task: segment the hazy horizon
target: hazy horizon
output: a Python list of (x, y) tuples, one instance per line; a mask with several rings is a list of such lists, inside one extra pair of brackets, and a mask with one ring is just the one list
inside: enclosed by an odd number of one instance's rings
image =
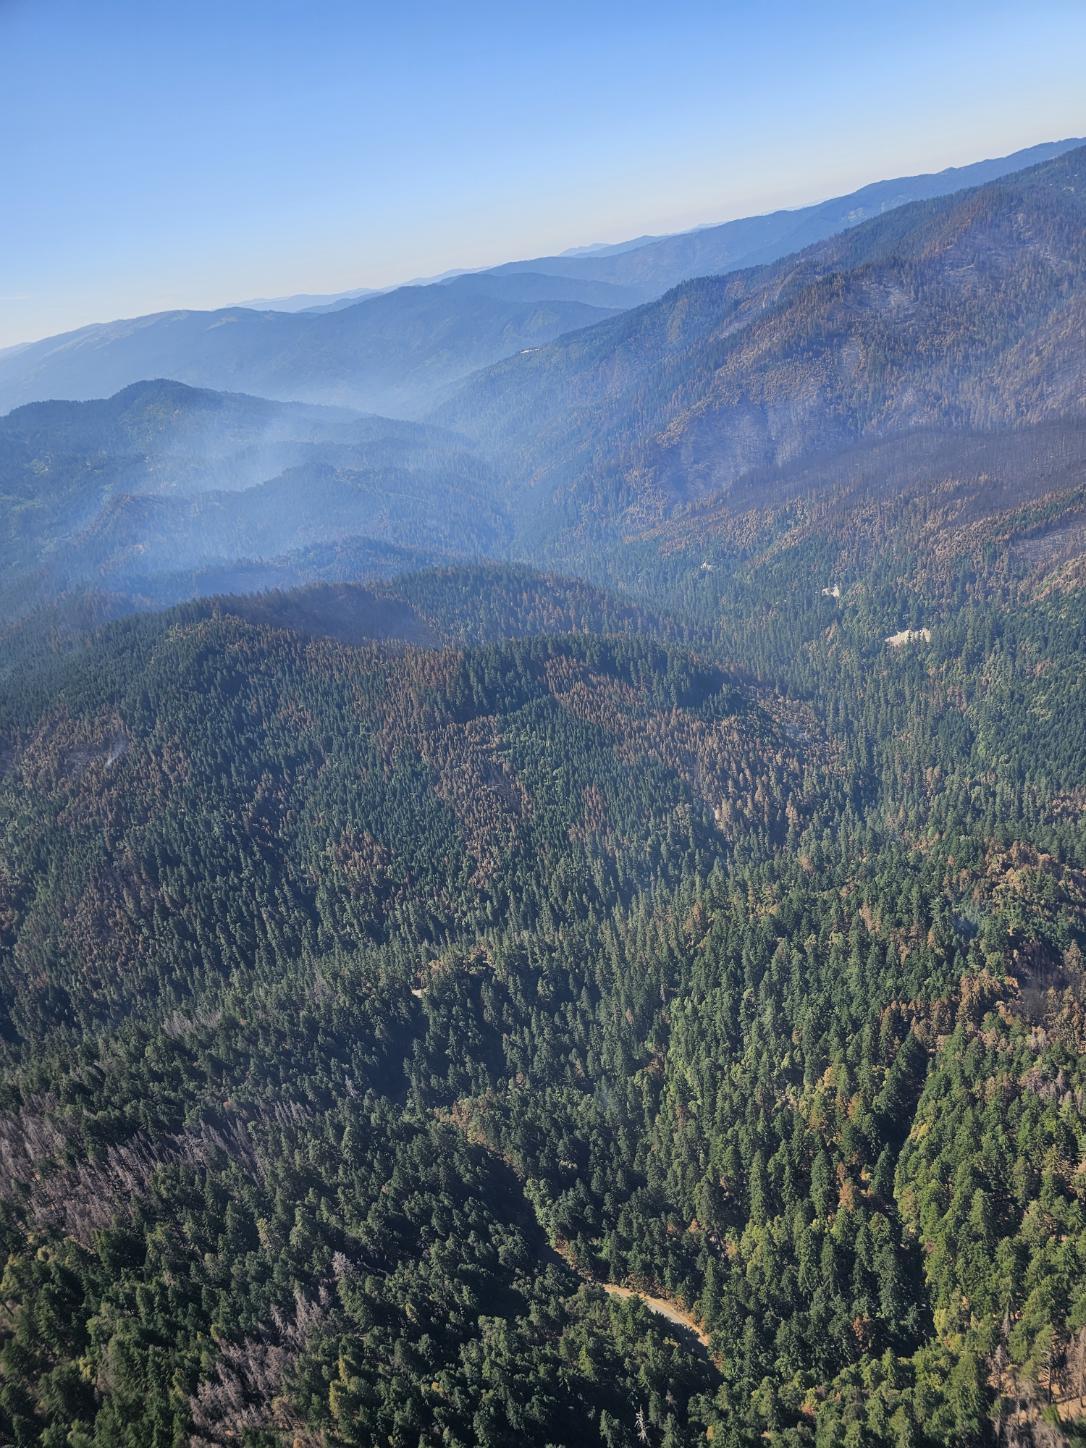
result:
[[(779, 211), (798, 210), (897, 176), (934, 174), (1048, 144), (1057, 144), (1077, 137), (1068, 136), (1039, 137), (991, 154), (961, 157), (942, 164), (918, 165), (915, 170), (867, 176), (851, 182), (843, 182), (838, 189), (821, 192), (790, 201), (782, 199), (744, 205), (740, 203), (708, 220), (695, 220), (604, 237), (591, 241), (573, 241), (545, 250), (529, 248), (516, 255), (492, 256), (481, 262), (460, 261), (428, 276), (400, 276), (381, 281), (347, 282), (344, 286), (315, 287), (306, 285), (290, 286), (261, 297), (232, 297), (185, 306), (165, 304), (148, 312), (93, 317), (53, 334), (47, 333), (0, 344), (0, 352), (30, 344), (46, 336), (78, 331), (85, 327), (123, 321), (137, 315), (154, 315), (177, 310), (213, 311), (228, 307), (265, 305), (301, 296), (313, 298), (316, 306), (322, 298), (339, 296), (352, 291), (379, 293), (405, 286), (431, 284), (446, 277), (483, 271), (505, 262), (574, 253), (596, 246), (607, 247), (644, 238), (657, 239), (693, 230), (708, 229), (736, 219)], [(6, 300), (0, 296), (0, 308)]]
[(551, 7), (545, 21), (481, 4), (455, 15), (423, 4), (386, 14), (341, 4), (258, 6), (245, 0), (224, 16), (207, 3), (168, 13), (112, 0), (90, 12), (68, 0), (45, 5), (0, 2), (0, 42), (10, 64), (0, 115), (15, 142), (6, 158), (7, 193), (21, 198), (0, 238), (0, 347), (100, 322), (167, 310), (217, 308), (250, 298), (393, 287), (415, 278), (700, 226), (825, 199), (887, 177), (937, 171), (1083, 133), (1079, 67), (1086, 17), (1079, 5), (1050, 0), (1026, 15), (1013, 5), (887, 7), (875, 13), (849, 2), (819, 15), (793, 2), (779, 5), (771, 54), (757, 7), (743, 4), (724, 12), (697, 2), (662, 19), (653, 6)]

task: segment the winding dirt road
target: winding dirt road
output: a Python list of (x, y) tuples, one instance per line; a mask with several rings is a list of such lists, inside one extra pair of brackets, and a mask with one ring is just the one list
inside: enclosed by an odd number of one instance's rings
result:
[(697, 1337), (702, 1346), (708, 1349), (710, 1344), (709, 1337), (691, 1316), (665, 1299), (654, 1297), (627, 1287), (611, 1283), (595, 1283), (610, 1295), (626, 1298), (635, 1297), (639, 1299), (652, 1311), (663, 1317), (672, 1323), (685, 1329)]

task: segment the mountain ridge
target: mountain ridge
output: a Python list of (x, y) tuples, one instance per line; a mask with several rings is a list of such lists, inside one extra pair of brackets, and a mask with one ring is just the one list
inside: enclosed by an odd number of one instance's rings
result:
[(1065, 140), (930, 175), (879, 182), (814, 206), (743, 219), (665, 237), (614, 244), (585, 257), (566, 256), (513, 262), (372, 293), (359, 300), (344, 296), (308, 310), (254, 311), (238, 305), (208, 312), (172, 310), (88, 326), (0, 352), (0, 413), (30, 400), (99, 397), (146, 376), (173, 376), (197, 386), (252, 392), (280, 399), (344, 404), (376, 412), (415, 416), (433, 406), (446, 390), (475, 370), (603, 319), (606, 309), (627, 308), (657, 297), (682, 280), (768, 261), (862, 221), (869, 208), (891, 206), (1026, 166), (1039, 154), (1061, 154), (1076, 143)]
[[(931, 198), (980, 185), (1053, 158), (1083, 144), (1082, 138), (1068, 138), (1022, 149), (1008, 155), (926, 174), (871, 182), (846, 195), (803, 206), (700, 227), (670, 236), (645, 238), (627, 254), (570, 261), (557, 267), (563, 274), (591, 276), (632, 286), (645, 285), (656, 296), (682, 282), (699, 275), (722, 274), (768, 263), (912, 201)], [(541, 258), (534, 261), (509, 263), (497, 270), (530, 268), (551, 262), (560, 263), (563, 258)]]
[(474, 289), (460, 297), (454, 285), (410, 288), (371, 297), (338, 311), (286, 313), (229, 308), (214, 312), (171, 311), (84, 328), (0, 355), (0, 409), (7, 411), (16, 406), (61, 395), (76, 401), (99, 397), (147, 377), (168, 376), (197, 387), (254, 393), (277, 400), (346, 405), (372, 412), (410, 413), (421, 397), (491, 361), (608, 315), (609, 309), (551, 298), (508, 299), (499, 294), (510, 289), (498, 281), (490, 293)]
[(729, 486), (745, 473), (878, 434), (935, 424), (963, 427), (1033, 422), (1086, 407), (1080, 337), (1086, 257), (1083, 246), (1086, 146), (1028, 170), (949, 197), (909, 204), (766, 267), (683, 283), (661, 299), (524, 356), (506, 360), (468, 380), (431, 418), (467, 432), (514, 476), (537, 514), (563, 492), (591, 517), (593, 492), (651, 514)]
[[(1069, 1448), (1082, 1441), (1086, 1355), (1086, 405), (1086, 150), (947, 198), (916, 201), (765, 266), (703, 279), (477, 372), (433, 411), (456, 428), (146, 380), (97, 402), (35, 402), (0, 419), (0, 1440), (24, 1448), (252, 1444), (522, 1448)], [(364, 305), (414, 320), (435, 397), (455, 371), (429, 323), (536, 305), (547, 278), (523, 272), (496, 299), (477, 278)], [(287, 326), (351, 334), (351, 310)], [(698, 1336), (648, 1311), (655, 1299)]]
[(431, 426), (326, 407), (196, 389), (170, 379), (135, 383), (103, 401), (30, 403), (0, 418), (0, 465), (6, 482), (0, 501), (5, 604), (18, 611), (54, 593), (90, 586), (127, 592), (150, 601), (217, 576), (220, 590), (231, 569), (255, 582), (341, 574), (353, 566), (382, 573), (401, 567), (412, 556), (423, 562), (461, 553), (491, 553), (508, 531), (495, 479), (462, 438)]
[[(565, 273), (565, 263), (589, 259), (600, 259), (659, 245), (660, 252), (683, 245), (714, 249), (729, 270), (774, 259), (766, 255), (754, 255), (757, 245), (738, 253), (740, 260), (729, 259), (725, 237), (746, 227), (773, 233), (775, 223), (781, 223), (781, 238), (762, 240), (760, 247), (784, 246), (777, 255), (809, 245), (820, 237), (802, 232), (805, 218), (832, 227), (835, 212), (846, 221), (850, 212), (865, 212), (854, 219), (868, 219), (871, 203), (876, 203), (880, 212), (924, 194), (935, 195), (980, 184), (1007, 172), (1022, 169), (1082, 143), (1084, 139), (1071, 137), (1022, 148), (1001, 157), (946, 167), (939, 171), (873, 181), (841, 196), (719, 223), (708, 222), (673, 233), (647, 234), (617, 242), (570, 247), (560, 253), (479, 268), (469, 268), (456, 275), (482, 275), (537, 269), (554, 273), (547, 263), (563, 263), (558, 272)], [(648, 287), (657, 293), (691, 276), (726, 268), (695, 264), (695, 270), (672, 276), (662, 268), (663, 286), (655, 277)], [(311, 301), (323, 307), (339, 306), (370, 289), (313, 296)], [(638, 286), (631, 276), (597, 277), (586, 269), (584, 279)], [(304, 293), (278, 299), (260, 299), (264, 306), (274, 307), (277, 301), (292, 304), (306, 299)], [(787, 216), (795, 219), (794, 244), (788, 244)], [(568, 269), (569, 278), (581, 275), (574, 266)], [(241, 306), (257, 306), (256, 301), (237, 303)], [(398, 286), (417, 285), (414, 280)], [(642, 294), (637, 301), (651, 299)], [(690, 267), (688, 260), (679, 267)]]

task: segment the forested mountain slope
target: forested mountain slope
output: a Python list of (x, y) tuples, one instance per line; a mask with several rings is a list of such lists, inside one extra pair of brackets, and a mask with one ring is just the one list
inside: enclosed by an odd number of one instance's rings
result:
[[(774, 265), (707, 280), (476, 375), (431, 426), (149, 381), (100, 402), (35, 404), (0, 420), (0, 1442), (50, 1447), (571, 1448), (1066, 1448), (1086, 1441), (1086, 431), (1083, 340), (1085, 149), (968, 193), (904, 206)], [(418, 367), (437, 380), (442, 333), (431, 299), (414, 297)], [(473, 279), (439, 306), (508, 308)], [(543, 572), (492, 554), (562, 558), (579, 576)], [(518, 305), (542, 306), (537, 275), (512, 273)], [(671, 1319), (603, 1288), (651, 1295)]]
[[(3, 845), (5, 1347), (0, 1413), (18, 1443), (80, 1434), (123, 1444), (322, 1438), (333, 1443), (690, 1443), (990, 1443), (997, 1419), (1039, 1444), (1048, 1397), (1073, 1405), (1080, 1388), (1086, 1237), (1079, 1166), (1086, 1116), (1083, 1009), (1085, 705), (1079, 656), (1086, 592), (1007, 575), (984, 547), (942, 593), (899, 567), (891, 525), (837, 598), (806, 587), (820, 560), (807, 541), (777, 574), (756, 550), (743, 566), (691, 573), (681, 545), (660, 555), (654, 592), (682, 606), (701, 657), (632, 636), (546, 634), (547, 627), (667, 628), (616, 602), (516, 570), (439, 570), (374, 590), (454, 637), (544, 629), (540, 637), (460, 649), (346, 644), (328, 637), (326, 592), (196, 605), (116, 623), (61, 653), (40, 652), (3, 696)], [(593, 1279), (644, 1288), (690, 1311), (710, 1336), (708, 1361), (690, 1336), (591, 1289)], [(882, 638), (924, 598), (931, 639), (897, 649)]]
[[(851, 587), (862, 583), (880, 589), (888, 601), (887, 626), (899, 617), (920, 626), (988, 589), (1019, 590), (1031, 596), (1081, 586), (1086, 540), (1086, 422), (1080, 420), (984, 433), (923, 430), (876, 441), (746, 477), (725, 494), (710, 497), (626, 540), (598, 571), (624, 577), (636, 569), (670, 589), (673, 585), (697, 615), (731, 608), (721, 595), (737, 588), (759, 591), (776, 607), (824, 614), (826, 595), (846, 600)], [(876, 639), (880, 624), (874, 617), (868, 622)]]
[[(101, 890), (119, 885), (106, 862), (142, 840), (154, 875), (167, 865), (152, 834), (185, 818), (181, 834), (210, 843), (220, 832), (193, 817), (212, 807), (225, 824), (243, 858), (255, 845), (236, 812), (255, 810), (270, 830), (258, 852), (261, 873), (271, 865), (267, 849), (287, 851), (275, 873), (288, 894), (311, 886), (284, 884), (303, 858), (340, 809), (345, 841), (381, 860), (379, 896), (357, 895), (348, 879), (343, 928), (353, 937), (388, 938), (386, 886), (410, 914), (418, 908), (409, 885), (429, 880), (438, 896), (477, 895), (484, 920), (491, 895), (528, 871), (539, 883), (580, 875), (574, 839), (614, 831), (616, 866), (651, 879), (657, 868), (677, 869), (677, 861), (654, 865), (648, 837), (683, 817), (692, 841), (719, 828), (713, 819), (744, 778), (792, 782), (744, 803), (765, 830), (781, 832), (802, 798), (801, 748), (767, 706), (749, 700), (719, 672), (650, 644), (586, 635), (494, 646), (476, 654), (357, 650), (247, 621), (260, 609), (243, 601), (232, 613), (206, 604), (112, 625), (91, 653), (81, 652), (43, 676), (56, 701), (37, 714), (38, 686), (32, 674), (9, 701), (7, 788), (45, 804), (49, 794), (68, 820), (75, 895), (63, 906), (59, 889), (41, 898), (32, 878), (12, 882), (17, 925), (10, 990), (24, 1002), (14, 1029), (28, 1040), (51, 1022), (33, 1007), (39, 968), (19, 964), (26, 947), (65, 993), (72, 1019), (125, 1010), (140, 1000), (114, 937), (98, 941), (113, 967), (99, 978), (91, 967)], [(128, 965), (141, 976), (163, 960), (155, 1000), (176, 973), (208, 968), (194, 936), (134, 947)], [(67, 966), (38, 954), (44, 940), (34, 899), (68, 929)], [(213, 802), (212, 776), (245, 757), (247, 800)], [(569, 741), (560, 753), (571, 787), (555, 788), (544, 742), (548, 736)], [(245, 926), (228, 952), (237, 967), (253, 945)], [(218, 893), (225, 881), (209, 866), (192, 886)], [(127, 802), (104, 837), (99, 831), (120, 790)], [(86, 899), (89, 936), (80, 946), (76, 896)], [(179, 773), (156, 781), (158, 763), (176, 755)], [(236, 896), (245, 914), (262, 909), (241, 888)], [(90, 868), (88, 850), (101, 853), (104, 876)], [(159, 789), (158, 826), (145, 810)], [(349, 774), (354, 784), (336, 805), (336, 792)], [(623, 792), (633, 789), (637, 809), (622, 808)], [(75, 822), (90, 809), (83, 839)], [(122, 814), (136, 833), (126, 845)], [(49, 806), (38, 823), (49, 832)]]
[(539, 287), (517, 288), (498, 280), (488, 289), (472, 278), (463, 285), (404, 287), (328, 313), (257, 312), (238, 307), (209, 312), (175, 311), (92, 326), (0, 353), (0, 412), (27, 402), (53, 398), (82, 399), (101, 397), (142, 379), (165, 376), (200, 387), (253, 393), (277, 399), (343, 404), (369, 411), (408, 415), (426, 405), (441, 388), (482, 366), (608, 316), (610, 309), (564, 297), (585, 288), (558, 279), (539, 296)]
[(101, 402), (29, 404), (0, 419), (2, 600), (13, 609), (68, 589), (91, 586), (152, 601), (325, 577), (355, 577), (396, 571), (449, 554), (487, 554), (501, 548), (510, 532), (494, 475), (464, 440), (437, 429), (350, 412), (205, 391), (162, 380), (138, 383)]
[[(913, 200), (927, 199), (981, 184), (1047, 160), (1083, 143), (1073, 138), (1034, 146), (1004, 156), (932, 173), (876, 182), (823, 202), (661, 236), (646, 235), (617, 243), (574, 248), (555, 256), (509, 262), (493, 268), (408, 285), (442, 284), (474, 274), (488, 290), (501, 277), (514, 289), (507, 295), (538, 295), (544, 283), (546, 296), (623, 308), (654, 299), (677, 284), (699, 275), (720, 274), (772, 261)], [(341, 309), (374, 292), (364, 288), (338, 294), (289, 296), (240, 302), (238, 306), (294, 312)]]
[(601, 250), (594, 255), (549, 257), (338, 300), (326, 307), (298, 308), (305, 298), (287, 298), (288, 309), (250, 303), (208, 312), (174, 311), (99, 324), (0, 352), (0, 413), (32, 400), (97, 398), (146, 378), (165, 376), (202, 387), (357, 407), (363, 410), (413, 416), (434, 405), (448, 387), (475, 370), (660, 295), (681, 281), (769, 262), (910, 201), (973, 186), (1059, 154), (1076, 142), (1061, 141), (935, 174), (882, 181), (816, 205)]
[(1083, 413), (1086, 384), (1082, 346), (1086, 215), (1086, 147), (1036, 168), (945, 200), (913, 203), (771, 267), (687, 283), (656, 303), (481, 373), (437, 417), (472, 434), (520, 480), (537, 526), (552, 535), (559, 527), (665, 513), (677, 504), (728, 488), (745, 475), (869, 439), (921, 428), (988, 429)]
[(199, 599), (171, 616), (188, 620), (212, 613), (229, 614), (254, 622), (348, 642), (396, 639), (406, 643), (479, 644), (549, 635), (655, 635), (675, 643), (684, 630), (670, 616), (658, 616), (610, 592), (576, 579), (542, 573), (521, 565), (482, 563), (443, 566), (414, 572), (367, 586), (349, 583), (312, 585), (304, 589), (267, 591), (256, 595)]
[(933, 198), (983, 184), (1050, 159), (1083, 143), (1079, 139), (1041, 144), (1003, 157), (929, 174), (875, 182), (846, 195), (811, 205), (699, 228), (692, 231), (601, 248), (587, 255), (549, 257), (505, 264), (497, 273), (541, 272), (623, 286), (638, 291), (637, 301), (651, 300), (692, 277), (722, 274), (772, 262), (909, 202)]
[[(540, 572), (524, 565), (487, 562), (436, 566), (364, 584), (342, 581), (315, 583), (297, 589), (257, 588), (243, 594), (206, 594), (170, 610), (169, 619), (184, 625), (215, 616), (231, 616), (268, 627), (346, 643), (394, 641), (404, 644), (478, 644), (556, 634), (644, 635), (678, 643), (698, 632), (670, 615), (655, 614), (621, 596), (578, 579)], [(81, 649), (98, 628), (139, 612), (142, 604), (129, 596), (92, 591), (70, 593), (9, 618), (0, 627), (0, 678), (8, 680)]]
[[(744, 830), (781, 832), (806, 799), (792, 716), (737, 689), (720, 671), (642, 643), (550, 640), (465, 654), (348, 649), (191, 607), (183, 613), (113, 625), (97, 644), (36, 681), (24, 675), (4, 714), (4, 918), (7, 1079), (3, 1128), (8, 1311), (0, 1410), (19, 1441), (68, 1425), (118, 1443), (168, 1442), (181, 1430), (212, 1443), (246, 1430), (324, 1431), (357, 1443), (441, 1423), (456, 1441), (573, 1439), (585, 1426), (620, 1435), (636, 1410), (679, 1423), (716, 1376), (690, 1346), (666, 1343), (637, 1305), (605, 1306), (557, 1256), (552, 1259), (514, 1173), (459, 1132), (446, 1112), (502, 1055), (498, 1031), (473, 1013), (507, 969), (497, 959), (555, 911), (569, 920), (680, 871), (710, 839), (735, 844)], [(24, 1259), (16, 1247), (26, 1230), (55, 1245)], [(199, 1271), (173, 1236), (204, 1242)], [(457, 1073), (451, 1093), (438, 1085), (439, 1057)], [(569, 987), (558, 961), (546, 969), (562, 1000)], [(496, 1392), (480, 1351), (504, 1364)], [(765, 775), (756, 802), (744, 786)]]

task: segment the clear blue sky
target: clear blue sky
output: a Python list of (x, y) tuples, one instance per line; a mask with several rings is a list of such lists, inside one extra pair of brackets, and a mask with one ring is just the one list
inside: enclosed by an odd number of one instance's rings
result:
[(0, 346), (99, 320), (177, 306), (214, 306), (251, 296), (338, 290), (685, 226), (818, 199), (884, 176), (935, 169), (1086, 131), (1086, 3), (1082, 0), (745, 0), (522, 4), (345, 3), (331, 0), (0, 0)]

